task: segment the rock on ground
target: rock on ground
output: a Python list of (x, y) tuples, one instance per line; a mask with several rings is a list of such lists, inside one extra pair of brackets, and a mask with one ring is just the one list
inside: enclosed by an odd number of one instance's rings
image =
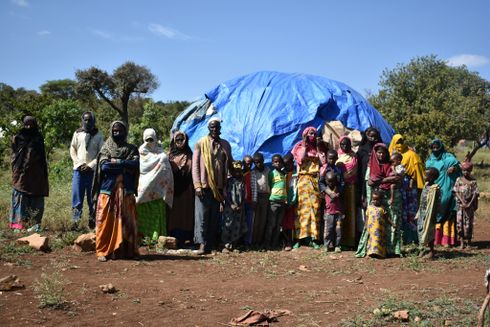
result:
[(49, 250), (49, 238), (47, 237), (42, 236), (37, 233), (35, 233), (29, 236), (17, 239), (16, 243), (19, 245), (28, 245), (33, 248), (39, 251), (45, 251)]
[(96, 236), (95, 233), (89, 233), (81, 235), (75, 240), (74, 245), (74, 249), (75, 249), (82, 252), (88, 252), (95, 251), (96, 243), (95, 238), (96, 240)]

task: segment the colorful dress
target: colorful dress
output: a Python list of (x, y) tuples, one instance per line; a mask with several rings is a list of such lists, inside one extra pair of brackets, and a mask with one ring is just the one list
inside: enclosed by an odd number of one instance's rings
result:
[(315, 157), (313, 158), (308, 157), (303, 159), (302, 163), (299, 167), (298, 180), (298, 207), (296, 225), (296, 235), (298, 239), (310, 238), (314, 240), (319, 240), (320, 222), (320, 195), (318, 177), (320, 169), (320, 159)]
[[(441, 203), (436, 218), (435, 245), (445, 245), (443, 246), (455, 245), (456, 231), (455, 225), (456, 207), (456, 203), (454, 195), (452, 191), (456, 180), (461, 174), (460, 166), (458, 160), (451, 154), (446, 151), (441, 141), (436, 138), (431, 144), (438, 144), (441, 150), (437, 153), (432, 152), (429, 158), (426, 162), (426, 168), (434, 167), (439, 171), (439, 176), (435, 182), (435, 183), (439, 185), (441, 194)], [(448, 175), (448, 169), (455, 166), (456, 170), (452, 173)]]
[(456, 214), (457, 230), (458, 236), (464, 240), (471, 241), (473, 234), (473, 224), (475, 211), (477, 210), (477, 200), (479, 193), (476, 180), (467, 180), (460, 176), (456, 181), (453, 190), (454, 193), (459, 195), (466, 202), (464, 203), (469, 203), (475, 195), (475, 199), (470, 207), (464, 209), (458, 197), (456, 197), (457, 207), (457, 216)]
[(369, 205), (366, 210), (366, 227), (368, 235), (367, 243), (366, 248), (366, 254), (369, 256), (377, 256), (383, 258), (386, 256), (386, 252), (385, 219), (386, 213), (383, 207), (377, 207), (373, 205)]
[[(338, 151), (338, 155), (337, 165), (341, 164), (344, 168), (344, 186), (342, 195), (344, 212), (345, 216), (343, 221), (342, 230), (342, 245), (350, 247), (354, 247), (355, 245), (357, 233), (361, 231), (361, 229), (357, 227), (357, 220), (356, 191), (358, 164), (358, 158), (354, 152), (346, 153), (340, 149)], [(342, 136), (339, 141), (340, 143), (345, 138), (349, 138), (346, 136)]]
[(112, 123), (110, 130), (110, 136), (104, 144), (97, 158), (96, 169), (94, 179), (93, 198), (97, 199), (96, 206), (96, 253), (97, 257), (112, 255), (118, 258), (131, 258), (138, 255), (137, 232), (136, 222), (137, 218), (135, 195), (138, 186), (139, 174), (139, 156), (138, 149), (133, 145), (127, 143), (126, 139), (116, 140), (112, 135), (113, 127), (117, 124), (124, 127), (127, 132), (126, 124), (120, 121)]
[(137, 204), (136, 208), (138, 215), (138, 231), (141, 238), (149, 238), (155, 242), (159, 236), (167, 235), (166, 222), (166, 205), (172, 208), (174, 192), (173, 176), (172, 171), (168, 157), (163, 151), (162, 147), (157, 144), (156, 132), (152, 129), (146, 129), (144, 132), (144, 139), (152, 138), (155, 142), (149, 143), (145, 141), (139, 148), (140, 162), (140, 172), (138, 188), (136, 199)]
[(440, 193), (439, 186), (436, 184), (430, 185), (426, 184), (422, 191), (420, 199), (420, 205), (418, 211), (416, 215), (417, 220), (418, 234), (419, 244), (422, 246), (427, 246), (434, 241), (435, 233), (435, 219), (437, 212), (438, 207), (440, 203)]
[[(404, 144), (404, 137), (400, 134), (395, 134), (392, 139), (389, 148), (390, 155), (398, 151), (402, 156), (402, 164), (406, 169), (406, 174), (402, 186), (400, 190), (402, 194), (402, 213), (401, 228), (403, 232), (403, 241), (407, 244), (417, 242), (417, 225), (414, 219), (418, 209), (418, 193), (424, 186), (424, 169), (422, 160), (417, 153)], [(412, 188), (409, 186), (412, 182), (416, 185)]]

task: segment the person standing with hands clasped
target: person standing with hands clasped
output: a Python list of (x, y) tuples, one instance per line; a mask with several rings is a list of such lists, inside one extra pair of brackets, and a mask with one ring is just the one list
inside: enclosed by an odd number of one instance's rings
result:
[(73, 162), (72, 193), (72, 229), (78, 229), (82, 213), (84, 198), (86, 194), (89, 213), (89, 228), (95, 228), (95, 210), (91, 195), (92, 189), (92, 185), (97, 156), (101, 149), (104, 143), (104, 138), (101, 132), (96, 127), (96, 121), (95, 116), (92, 112), (88, 111), (83, 113), (81, 120), (81, 127), (74, 132), (70, 147), (70, 155)]
[(226, 188), (226, 183), (229, 167), (233, 159), (231, 155), (231, 147), (228, 141), (220, 138), (221, 130), (221, 123), (219, 118), (212, 118), (208, 123), (209, 134), (203, 137), (196, 143), (192, 161), (192, 175), (195, 192), (195, 219), (194, 242), (200, 246), (196, 253), (201, 255), (214, 250), (217, 237), (218, 224), (220, 212), (223, 212), (224, 195), (223, 193)]

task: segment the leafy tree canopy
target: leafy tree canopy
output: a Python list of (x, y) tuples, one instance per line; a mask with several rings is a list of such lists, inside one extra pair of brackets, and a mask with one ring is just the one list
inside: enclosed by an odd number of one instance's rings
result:
[(94, 95), (106, 102), (111, 108), (117, 112), (123, 121), (129, 124), (129, 118), (128, 109), (131, 98), (143, 94), (148, 94), (154, 91), (158, 86), (158, 82), (156, 76), (152, 74), (150, 70), (144, 66), (138, 65), (132, 62), (127, 62), (115, 69), (111, 76), (105, 71), (95, 67), (91, 67), (85, 70), (80, 70), (76, 71), (77, 85), (77, 92), (82, 96)]
[(465, 66), (459, 67), (450, 67), (442, 60), (432, 55), (412, 59), (408, 64), (399, 64), (393, 69), (384, 71), (381, 76), (379, 92), (369, 97), (369, 101), (379, 110), (394, 128), (397, 133), (404, 135), (407, 143), (415, 147), (422, 156), (426, 156), (428, 152), (428, 142), (435, 137), (442, 139), (446, 145), (452, 147), (461, 139), (478, 139), (479, 135), (490, 126), (490, 83), (474, 72), (470, 72)]

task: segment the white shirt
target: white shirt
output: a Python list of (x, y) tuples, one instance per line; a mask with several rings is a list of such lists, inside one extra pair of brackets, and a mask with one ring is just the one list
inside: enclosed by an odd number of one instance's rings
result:
[(83, 164), (85, 164), (94, 170), (96, 163), (96, 158), (104, 143), (104, 137), (100, 131), (93, 136), (83, 131), (79, 132), (75, 131), (72, 138), (70, 149), (70, 153), (73, 163), (73, 169), (75, 170)]

